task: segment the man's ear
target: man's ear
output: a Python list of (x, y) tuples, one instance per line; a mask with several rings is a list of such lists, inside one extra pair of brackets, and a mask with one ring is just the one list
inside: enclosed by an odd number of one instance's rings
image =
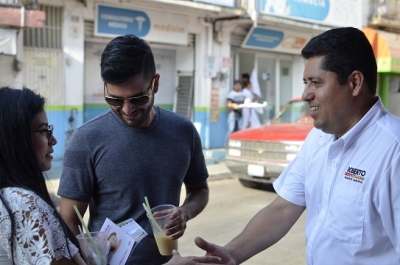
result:
[(352, 95), (354, 96), (358, 96), (361, 92), (361, 91), (364, 86), (364, 77), (363, 73), (357, 70), (354, 70), (350, 75), (348, 79), (348, 83), (350, 87), (352, 90)]
[(160, 75), (158, 74), (156, 74), (154, 78), (155, 79), (154, 84), (153, 93), (156, 94), (158, 92), (159, 82)]

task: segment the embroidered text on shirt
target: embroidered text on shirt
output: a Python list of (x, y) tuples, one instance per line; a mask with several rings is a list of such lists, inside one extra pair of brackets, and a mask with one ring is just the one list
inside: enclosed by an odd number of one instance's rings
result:
[(349, 166), (347, 170), (344, 174), (344, 178), (348, 180), (350, 180), (354, 182), (360, 183), (362, 184), (365, 178), (366, 172), (365, 170), (361, 170), (356, 168), (350, 167)]

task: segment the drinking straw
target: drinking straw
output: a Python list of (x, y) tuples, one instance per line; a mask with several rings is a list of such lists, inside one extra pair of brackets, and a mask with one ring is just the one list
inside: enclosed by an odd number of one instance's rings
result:
[(84, 236), (82, 229), (80, 225), (78, 225), (78, 230), (79, 228), (80, 233), (82, 236), (83, 238)]
[(161, 231), (163, 230), (159, 227), (159, 226), (157, 222), (155, 220), (151, 211), (151, 209), (148, 201), (147, 196), (144, 197), (146, 204), (147, 208), (143, 203), (143, 206), (145, 209), (151, 221), (152, 226), (157, 230), (160, 232)]
[(86, 232), (91, 243), (92, 244), (97, 255), (100, 260), (103, 260), (100, 254), (99, 250), (92, 237), (81, 215), (79, 211), (76, 206), (75, 204), (73, 207), (75, 211), (78, 216), (83, 227)]
[[(151, 209), (149, 204), (147, 196), (144, 197), (145, 201), (148, 211), (149, 212), (151, 213)], [(153, 217), (152, 213), (150, 216)]]
[[(85, 237), (84, 234), (80, 225), (78, 225), (78, 228), (80, 232), (80, 234), (84, 240)], [(84, 260), (86, 260), (86, 256), (84, 252), (82, 250), (83, 257), (84, 255)]]

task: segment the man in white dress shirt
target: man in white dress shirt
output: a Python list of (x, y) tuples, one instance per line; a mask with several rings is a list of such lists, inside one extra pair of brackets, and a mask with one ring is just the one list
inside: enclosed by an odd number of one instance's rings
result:
[(362, 31), (355, 28), (337, 28), (325, 32), (313, 38), (301, 51), (305, 61), (305, 68), (303, 76), (305, 87), (302, 97), (309, 105), (315, 128), (310, 132), (298, 155), (274, 183), (274, 187), (278, 195), (276, 199), (254, 216), (242, 232), (224, 247), (209, 243), (201, 238), (196, 238), (195, 243), (210, 255), (222, 257), (220, 264), (232, 265), (241, 263), (274, 244), (286, 234), (306, 209), (307, 217), (305, 232), (307, 245), (306, 254), (308, 265), (331, 265), (358, 264), (362, 265), (391, 264), (400, 264), (400, 120), (385, 109), (380, 98), (376, 95), (377, 75), (377, 66), (372, 47)]

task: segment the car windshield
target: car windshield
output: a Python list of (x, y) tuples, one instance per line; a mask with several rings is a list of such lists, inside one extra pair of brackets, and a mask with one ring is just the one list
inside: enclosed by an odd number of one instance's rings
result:
[(279, 113), (273, 118), (271, 122), (272, 124), (287, 123), (310, 123), (314, 122), (310, 115), (310, 109), (307, 103), (307, 102), (302, 101), (298, 100), (299, 101), (292, 101), (285, 105)]

